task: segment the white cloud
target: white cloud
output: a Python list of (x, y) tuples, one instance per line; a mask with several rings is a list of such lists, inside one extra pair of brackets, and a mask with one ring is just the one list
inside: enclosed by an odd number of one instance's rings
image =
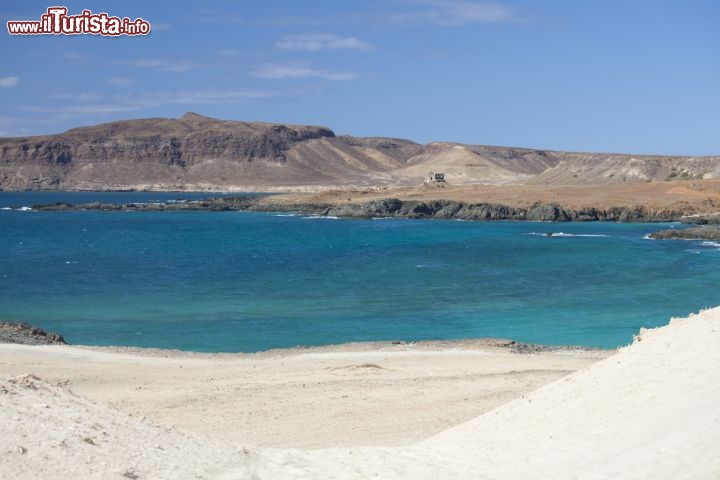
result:
[(324, 70), (320, 70), (297, 64), (265, 64), (257, 67), (253, 73), (255, 77), (271, 79), (298, 78), (306, 78), (311, 77), (334, 81), (340, 81), (353, 80), (358, 78), (357, 73), (347, 72), (331, 72)]
[(482, 2), (447, 0), (416, 0), (411, 3), (420, 7), (414, 11), (387, 15), (386, 20), (393, 23), (432, 23), (444, 26), (461, 26), (476, 23), (500, 23), (514, 20), (514, 13), (512, 9), (500, 3), (492, 2)]
[(67, 110), (71, 112), (82, 113), (107, 113), (139, 110), (166, 105), (228, 104), (265, 98), (280, 97), (284, 92), (267, 90), (233, 89), (205, 89), (201, 90), (149, 93), (141, 95), (120, 94), (113, 96), (108, 104), (88, 105), (68, 105)]
[(281, 92), (262, 90), (234, 89), (236, 90), (207, 89), (209, 90), (189, 91), (181, 91), (168, 94), (160, 94), (146, 97), (145, 100), (149, 102), (159, 102), (156, 104), (163, 104), (167, 103), (178, 104), (211, 104), (234, 103), (247, 100), (275, 97), (281, 95)]
[(19, 78), (14, 76), (9, 76), (11, 77), (0, 77), (0, 88), (14, 87), (14, 86), (18, 85), (19, 81)]
[(33, 105), (25, 105), (17, 107), (18, 111), (29, 113), (46, 113), (50, 112), (70, 118), (79, 116), (133, 111), (142, 109), (138, 106), (115, 104), (102, 104), (87, 104), (83, 105), (73, 104), (52, 107), (48, 107)]
[(193, 12), (192, 16), (190, 19), (193, 23), (218, 24), (237, 24), (244, 23), (244, 19), (240, 15), (230, 14), (227, 10), (210, 8), (199, 8)]
[(124, 106), (128, 108), (139, 109), (149, 108), (172, 104), (223, 104), (238, 103), (244, 101), (281, 96), (283, 92), (266, 90), (232, 89), (205, 89), (201, 90), (151, 93), (140, 95), (134, 95), (124, 94), (113, 97), (113, 104)]
[(98, 101), (102, 99), (102, 95), (95, 93), (79, 93), (81, 94), (73, 93), (51, 93), (46, 96), (50, 99), (69, 100), (83, 102), (94, 102)]
[(147, 68), (165, 72), (183, 73), (193, 69), (196, 65), (188, 61), (176, 61), (156, 59), (140, 59), (130, 62), (130, 65), (141, 68)]
[[(322, 86), (295, 89), (259, 90), (247, 89), (229, 89), (211, 88), (196, 90), (147, 93), (138, 95), (126, 93), (120, 93), (102, 98), (101, 101), (90, 103), (80, 103), (75, 100), (84, 94), (69, 94), (61, 96), (70, 103), (48, 105), (48, 102), (36, 105), (22, 105), (14, 107), (13, 110), (27, 114), (25, 121), (34, 126), (56, 124), (60, 121), (76, 121), (80, 119), (99, 121), (106, 120), (109, 115), (120, 114), (141, 116), (141, 112), (169, 105), (184, 105), (190, 108), (194, 105), (220, 105), (237, 104), (276, 98), (287, 98), (321, 94), (324, 90)], [(5, 128), (2, 121), (4, 117), (0, 117), (0, 132), (5, 131), (18, 135), (16, 123), (13, 130)]]
[(34, 105), (21, 105), (15, 108), (17, 109), (17, 110), (22, 112), (33, 113), (41, 113), (50, 111), (52, 110), (48, 107), (42, 107)]
[(108, 97), (107, 101), (92, 103), (77, 103), (78, 99), (89, 99), (89, 94), (73, 94), (67, 93), (50, 95), (49, 98), (69, 100), (73, 102), (67, 105), (49, 106), (27, 105), (18, 106), (17, 111), (40, 114), (51, 112), (63, 115), (67, 118), (72, 118), (92, 115), (130, 112), (167, 105), (229, 104), (252, 100), (277, 97), (287, 95), (296, 95), (305, 93), (300, 91), (284, 91), (237, 89), (228, 90), (220, 89), (206, 89), (202, 90), (150, 93), (141, 95), (119, 94)]
[(431, 25), (447, 27), (459, 27), (471, 24), (496, 23), (503, 23), (519, 21), (518, 10), (499, 1), (451, 0), (397, 0), (390, 2), (383, 2), (380, 7), (370, 12), (366, 11), (350, 12), (339, 15), (327, 16), (288, 16), (280, 17), (275, 21), (281, 25), (323, 26), (344, 24), (351, 25), (364, 25), (401, 27), (406, 26)]
[(371, 48), (370, 44), (354, 37), (343, 37), (333, 34), (309, 34), (307, 35), (301, 35), (291, 36), (277, 42), (275, 47), (285, 50), (302, 50), (309, 51), (332, 50), (342, 49), (359, 50), (366, 50)]
[(118, 87), (127, 87), (132, 85), (136, 82), (133, 79), (124, 77), (112, 77), (107, 80), (108, 85), (109, 84)]
[(95, 105), (68, 106), (62, 109), (65, 113), (85, 115), (91, 115), (130, 112), (140, 110), (140, 107), (127, 105), (116, 105), (94, 104)]

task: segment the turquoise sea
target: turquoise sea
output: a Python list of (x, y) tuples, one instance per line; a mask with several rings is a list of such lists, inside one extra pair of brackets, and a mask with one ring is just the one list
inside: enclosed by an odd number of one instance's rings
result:
[[(32, 323), (63, 334), (70, 343), (175, 348), (199, 351), (257, 351), (271, 348), (371, 340), (403, 340), (502, 337), (528, 342), (613, 347), (630, 343), (638, 328), (662, 325), (672, 316), (682, 316), (720, 303), (720, 244), (695, 241), (655, 241), (644, 238), (647, 233), (674, 225), (663, 224), (475, 222), (391, 219), (353, 220), (238, 212), (33, 212), (18, 207), (58, 201), (165, 201), (179, 198), (204, 197), (209, 194), (137, 193), (0, 193), (0, 318)], [(560, 236), (545, 237), (546, 232), (563, 232)]]

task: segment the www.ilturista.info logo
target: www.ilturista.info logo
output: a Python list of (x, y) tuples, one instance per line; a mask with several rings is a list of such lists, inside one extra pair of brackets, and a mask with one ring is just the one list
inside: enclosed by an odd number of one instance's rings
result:
[(51, 34), (60, 35), (89, 34), (110, 36), (131, 35), (147, 35), (151, 29), (150, 23), (139, 17), (133, 21), (128, 18), (121, 18), (109, 15), (105, 13), (95, 14), (86, 9), (80, 15), (67, 15), (67, 7), (49, 7), (46, 14), (42, 15), (40, 21), (7, 21), (8, 32), (12, 35), (36, 35)]

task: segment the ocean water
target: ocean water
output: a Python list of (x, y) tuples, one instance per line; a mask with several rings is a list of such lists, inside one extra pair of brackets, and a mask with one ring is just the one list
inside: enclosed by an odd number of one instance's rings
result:
[[(720, 245), (711, 242), (646, 240), (645, 235), (669, 224), (474, 222), (391, 219), (377, 220), (346, 220), (258, 213), (220, 212), (47, 212), (0, 210), (0, 319), (26, 321), (63, 334), (70, 343), (98, 345), (128, 345), (206, 351), (257, 351), (271, 348), (372, 340), (404, 340), (503, 337), (527, 342), (613, 347), (630, 343), (638, 328), (664, 325), (671, 316), (682, 316), (720, 303)], [(0, 208), (46, 203), (39, 193), (0, 193)], [(117, 201), (125, 194), (87, 194), (98, 200)], [(187, 194), (142, 194), (149, 200), (183, 197)], [(52, 201), (72, 201), (58, 192)]]

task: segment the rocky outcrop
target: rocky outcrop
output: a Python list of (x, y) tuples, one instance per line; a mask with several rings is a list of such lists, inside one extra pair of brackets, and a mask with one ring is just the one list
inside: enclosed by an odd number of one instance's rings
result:
[(0, 343), (8, 343), (32, 345), (66, 344), (64, 338), (59, 334), (47, 332), (44, 330), (26, 323), (17, 323), (0, 321)]
[(676, 220), (688, 212), (684, 210), (657, 210), (640, 207), (628, 208), (622, 207), (606, 209), (589, 208), (577, 210), (564, 208), (560, 205), (537, 203), (528, 208), (514, 207), (498, 204), (484, 203), (470, 204), (459, 202), (438, 200), (429, 202), (390, 200), (374, 201), (361, 204), (350, 204), (333, 207), (328, 210), (326, 215), (361, 218), (387, 217), (422, 218), (476, 220), (516, 220), (558, 222), (581, 221), (614, 221), (629, 222), (646, 221), (659, 222)]
[(663, 240), (670, 239), (698, 240), (711, 241), (720, 241), (720, 225), (702, 225), (683, 229), (671, 229), (655, 232), (649, 235), (650, 238)]
[(154, 211), (177, 210), (236, 211), (293, 212), (309, 215), (331, 216), (349, 218), (368, 218), (455, 219), (475, 221), (492, 220), (513, 220), (559, 222), (582, 221), (658, 222), (673, 221), (692, 213), (691, 209), (677, 210), (650, 209), (643, 207), (626, 208), (622, 207), (603, 209), (588, 208), (577, 210), (565, 208), (558, 204), (537, 203), (526, 208), (487, 203), (467, 203), (441, 200), (435, 201), (407, 201), (392, 199), (375, 200), (363, 203), (352, 203), (337, 205), (318, 203), (275, 203), (272, 196), (239, 196), (167, 203), (135, 204), (125, 204), (91, 203), (79, 205), (72, 205), (65, 203), (32, 206), (32, 210), (45, 211), (90, 210), (145, 210)]
[(686, 216), (681, 218), (681, 222), (686, 224), (705, 225), (720, 225), (720, 213), (714, 213), (712, 214), (696, 215), (692, 215)]

